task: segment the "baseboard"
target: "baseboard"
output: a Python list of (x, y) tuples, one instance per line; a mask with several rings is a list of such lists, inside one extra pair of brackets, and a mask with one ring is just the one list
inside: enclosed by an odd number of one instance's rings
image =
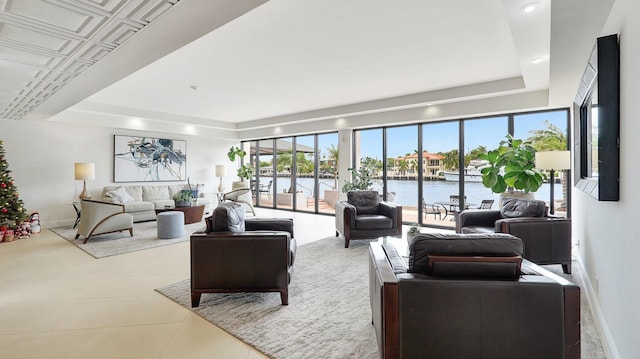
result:
[(579, 254), (575, 256), (577, 264), (579, 265), (583, 283), (588, 303), (592, 311), (596, 328), (603, 342), (603, 349), (607, 358), (614, 359), (622, 359), (618, 351), (610, 331), (607, 325), (606, 320), (600, 308), (599, 302), (590, 278)]

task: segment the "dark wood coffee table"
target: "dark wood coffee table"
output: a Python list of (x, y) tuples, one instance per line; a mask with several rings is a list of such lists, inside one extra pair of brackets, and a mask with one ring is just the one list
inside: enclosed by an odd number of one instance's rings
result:
[(180, 211), (184, 213), (184, 223), (187, 224), (196, 223), (202, 221), (205, 207), (203, 204), (199, 206), (181, 207), (157, 208), (155, 210), (156, 214), (163, 212), (170, 211)]

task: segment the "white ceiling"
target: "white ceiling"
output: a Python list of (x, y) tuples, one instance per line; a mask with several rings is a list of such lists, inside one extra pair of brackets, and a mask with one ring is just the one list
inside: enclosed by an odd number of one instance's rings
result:
[[(106, 18), (122, 27), (126, 25), (131, 37), (122, 39), (123, 45), (88, 64), (87, 69), (24, 114), (24, 118), (129, 128), (151, 129), (177, 123), (194, 127), (232, 131), (404, 108), (516, 94), (552, 93), (547, 106), (568, 106), (594, 40), (613, 0), (566, 0), (552, 4), (549, 0), (401, 0), (270, 0), (194, 0), (101, 0), (0, 0), (0, 21), (6, 21), (8, 11), (20, 5), (35, 14), (47, 13), (39, 21), (57, 22), (66, 12), (53, 11), (53, 4), (65, 10), (109, 5), (120, 12), (111, 11)], [(130, 3), (136, 3), (137, 9), (163, 9), (153, 22), (142, 21), (131, 30)], [(23, 80), (0, 82), (0, 106), (6, 106), (8, 95), (24, 87)], [(603, 20), (591, 21), (590, 31), (576, 31), (581, 19), (571, 15), (574, 5), (579, 16), (597, 16)], [(7, 46), (7, 23), (0, 27), (0, 64)], [(525, 13), (522, 8), (531, 2), (537, 6), (533, 12)], [(550, 83), (557, 85), (562, 91), (549, 90)], [(556, 38), (567, 43), (557, 47)], [(561, 72), (555, 71), (557, 67), (568, 69)], [(20, 68), (16, 62), (10, 68)]]

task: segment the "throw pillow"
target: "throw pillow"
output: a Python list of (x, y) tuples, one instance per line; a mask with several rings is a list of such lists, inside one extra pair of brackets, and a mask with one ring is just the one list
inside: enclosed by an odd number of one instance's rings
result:
[(536, 200), (528, 200), (516, 198), (507, 198), (503, 200), (503, 206), (501, 210), (502, 216), (506, 218), (527, 217), (544, 217), (546, 214), (546, 205), (544, 201)]
[(213, 225), (211, 226), (214, 232), (245, 232), (245, 210), (242, 204), (235, 202), (224, 202), (219, 204), (217, 208), (214, 211), (212, 218)]
[(348, 202), (357, 208), (358, 214), (377, 214), (378, 210), (379, 202), (379, 195), (377, 191), (365, 190), (354, 190), (347, 192), (347, 196)]
[(126, 203), (135, 201), (135, 199), (127, 193), (124, 187), (120, 186), (114, 190), (107, 192), (106, 195), (112, 198), (114, 198), (115, 202), (121, 204), (126, 204)]

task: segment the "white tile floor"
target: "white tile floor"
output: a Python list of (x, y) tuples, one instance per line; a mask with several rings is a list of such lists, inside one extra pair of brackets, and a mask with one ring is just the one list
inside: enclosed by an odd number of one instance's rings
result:
[[(101, 259), (95, 259), (50, 231), (45, 230), (29, 238), (0, 244), (0, 358), (240, 358), (257, 359), (266, 357), (188, 310), (159, 294), (153, 290), (189, 277), (189, 243), (185, 242)], [(256, 209), (259, 217), (294, 217), (296, 239), (301, 244), (334, 235), (334, 217), (312, 215), (262, 209)]]

